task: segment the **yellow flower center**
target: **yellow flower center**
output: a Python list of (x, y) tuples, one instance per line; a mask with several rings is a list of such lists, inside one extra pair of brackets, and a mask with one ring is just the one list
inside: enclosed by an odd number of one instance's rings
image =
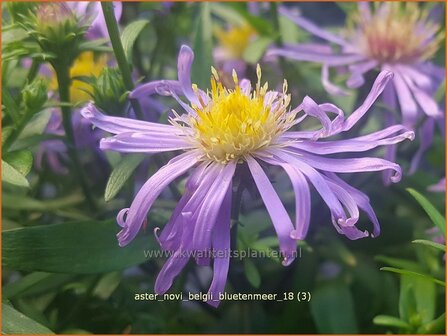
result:
[[(187, 136), (193, 145), (204, 153), (204, 158), (224, 164), (230, 161), (242, 161), (245, 156), (271, 145), (275, 138), (294, 125), (296, 112), (287, 110), (290, 100), (290, 95), (286, 94), (288, 82), (284, 81), (282, 93), (267, 91), (269, 85), (260, 86), (261, 70), (258, 64), (257, 70), (258, 80), (255, 89), (251, 92), (245, 88), (241, 88), (235, 70), (233, 73), (234, 89), (225, 88), (220, 80), (216, 70), (212, 68), (213, 75), (211, 79), (211, 90), (208, 94), (209, 102), (205, 103), (202, 100), (202, 107), (192, 106), (197, 115), (189, 116), (189, 120), (180, 120), (188, 125), (192, 133)], [(178, 118), (172, 122), (178, 125)]]
[(218, 39), (220, 45), (225, 49), (228, 54), (228, 56), (234, 59), (241, 59), (244, 52), (249, 44), (251, 40), (255, 35), (256, 31), (252, 27), (248, 25), (239, 26), (233, 27), (228, 30), (224, 30), (220, 29), (216, 31), (216, 35)]
[(440, 26), (427, 20), (428, 12), (420, 9), (417, 3), (409, 3), (403, 4), (396, 2), (394, 3), (389, 3), (389, 8), (384, 14), (377, 10), (373, 15), (371, 21), (364, 22), (364, 19), (358, 14), (352, 19), (360, 29), (359, 44), (368, 56), (382, 63), (411, 63), (428, 59), (438, 50), (442, 35), (436, 36)]
[[(84, 52), (77, 58), (70, 69), (70, 78), (72, 78), (72, 82), (70, 88), (70, 99), (71, 103), (82, 103), (87, 101), (91, 98), (87, 92), (91, 92), (91, 85), (76, 78), (77, 77), (84, 77), (99, 76), (103, 68), (107, 66), (107, 57), (103, 55), (95, 59), (93, 52)], [(58, 88), (56, 76), (54, 75), (52, 78), (50, 85), (50, 89), (55, 90)]]

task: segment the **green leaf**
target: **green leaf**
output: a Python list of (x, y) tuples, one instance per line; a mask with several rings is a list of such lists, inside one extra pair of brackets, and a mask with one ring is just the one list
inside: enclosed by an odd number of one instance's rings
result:
[(52, 110), (49, 109), (42, 111), (34, 115), (24, 128), (19, 137), (19, 139), (24, 139), (31, 136), (38, 135), (43, 133), (50, 119), (51, 115), (51, 111)]
[(25, 176), (29, 173), (32, 167), (33, 159), (32, 153), (30, 151), (26, 150), (21, 150), (23, 151), (16, 151), (7, 153), (3, 155), (4, 159), (14, 168), (22, 175)]
[(119, 229), (114, 219), (105, 221), (93, 221), (69, 222), (60, 224), (30, 227), (4, 231), (2, 241), (2, 253), (3, 267), (7, 269), (26, 271), (35, 271), (77, 274), (93, 274), (121, 270), (133, 265), (140, 264), (146, 260), (144, 253), (145, 249), (154, 248), (147, 235), (140, 233), (132, 243), (125, 247), (119, 247), (116, 236)]
[(418, 272), (423, 270), (422, 267), (415, 262), (404, 259), (388, 257), (379, 255), (375, 257), (375, 259), (396, 268), (400, 268)]
[(432, 241), (426, 240), (415, 240), (411, 242), (424, 245), (432, 247), (441, 251), (445, 253), (446, 251), (446, 246), (442, 244), (436, 243)]
[(401, 277), (401, 287), (399, 303), (399, 311), (402, 319), (404, 319), (412, 324), (418, 325), (432, 321), (435, 315), (436, 301), (436, 289), (434, 283), (428, 279), (423, 277), (412, 275), (414, 274), (406, 274)]
[(337, 334), (354, 334), (358, 333), (358, 328), (356, 323), (356, 319), (352, 295), (347, 285), (339, 281), (336, 281), (319, 286), (312, 294), (312, 298), (310, 301), (311, 314), (315, 322), (319, 333), (330, 334), (336, 333)]
[(137, 155), (128, 155), (122, 159), (122, 160), (113, 170), (108, 180), (105, 191), (104, 197), (106, 202), (114, 198), (124, 185), (132, 174), (138, 165), (142, 162), (145, 157), (144, 155), (139, 154)]
[(445, 78), (439, 87), (435, 95), (435, 99), (437, 102), (441, 102), (441, 101), (445, 95), (446, 85), (446, 83)]
[(445, 238), (445, 219), (440, 213), (425, 197), (415, 190), (410, 188), (406, 189), (418, 202), (423, 208), (433, 222), (439, 229), (442, 233)]
[(137, 38), (141, 32), (146, 26), (150, 22), (145, 19), (140, 19), (142, 20), (137, 20), (133, 22), (126, 26), (121, 36), (122, 43), (125, 54), (127, 59), (130, 64), (132, 60), (132, 52), (133, 46)]
[(206, 2), (199, 3), (199, 14), (198, 16), (193, 45), (193, 49), (195, 54), (195, 59), (192, 66), (191, 75), (193, 82), (203, 89), (209, 87), (210, 83), (211, 67), (213, 64), (213, 57), (212, 52), (213, 48), (211, 16), (210, 13), (210, 3)]
[(398, 318), (392, 316), (384, 315), (378, 315), (373, 319), (373, 323), (379, 325), (394, 327), (405, 329), (410, 329), (411, 327), (408, 323)]
[(114, 272), (106, 274), (105, 274), (100, 280), (97, 285), (94, 289), (93, 291), (93, 295), (94, 295), (101, 298), (102, 299), (108, 299), (115, 290), (119, 285), (122, 278), (122, 276), (120, 272)]
[(72, 194), (68, 196), (60, 198), (55, 199), (43, 200), (38, 200), (28, 197), (20, 195), (14, 195), (7, 193), (3, 193), (2, 206), (7, 209), (21, 210), (38, 211), (44, 211), (59, 210), (62, 208), (72, 206), (81, 203), (83, 199), (82, 195), (78, 194)]
[(2, 181), (15, 186), (29, 188), (29, 183), (27, 179), (19, 172), (16, 169), (6, 162), (2, 160)]
[(20, 109), (17, 103), (13, 97), (12, 96), (8, 89), (3, 89), (2, 92), (2, 103), (5, 107), (1, 110), (6, 113), (5, 114), (9, 115), (12, 120), (14, 124), (18, 124), (20, 117)]
[(256, 64), (261, 59), (269, 45), (274, 41), (273, 38), (268, 37), (264, 36), (260, 36), (251, 43), (249, 45), (246, 49), (243, 54), (243, 59), (247, 62), (252, 64)]
[(244, 261), (244, 268), (247, 279), (253, 287), (258, 288), (259, 288), (261, 282), (261, 278), (258, 270), (254, 263), (249, 259), (245, 258)]
[(4, 299), (9, 299), (15, 296), (19, 295), (24, 292), (31, 287), (40, 282), (47, 279), (50, 275), (50, 273), (40, 272), (34, 272), (25, 276), (17, 281), (10, 283), (4, 286), (2, 294)]
[(9, 305), (2, 303), (2, 333), (5, 334), (54, 334), (52, 331), (24, 315)]
[(383, 267), (379, 269), (383, 271), (388, 271), (400, 274), (407, 275), (415, 276), (420, 277), (431, 280), (433, 282), (445, 287), (445, 282), (438, 279), (432, 277), (432, 276), (421, 273), (411, 271), (400, 269), (395, 268), (391, 267)]

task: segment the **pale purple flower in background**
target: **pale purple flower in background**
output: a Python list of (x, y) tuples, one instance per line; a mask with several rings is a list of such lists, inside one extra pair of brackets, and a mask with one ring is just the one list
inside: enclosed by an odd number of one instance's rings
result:
[[(36, 169), (41, 170), (46, 166), (58, 175), (65, 175), (69, 172), (65, 164), (69, 162), (66, 145), (62, 139), (50, 139), (41, 142), (35, 158)], [(75, 110), (72, 114), (73, 133), (74, 133), (76, 145), (78, 149), (84, 149), (88, 148), (95, 149), (98, 141), (104, 134), (100, 129), (93, 130), (90, 123), (82, 117), (79, 110)], [(62, 117), (59, 110), (53, 110), (45, 130), (45, 134), (65, 137), (65, 132), (62, 123)]]
[[(443, 119), (444, 113), (434, 98), (435, 93), (445, 77), (445, 68), (436, 65), (429, 60), (438, 49), (443, 38), (435, 12), (429, 13), (420, 8), (417, 3), (399, 3), (381, 2), (373, 12), (369, 3), (358, 3), (358, 11), (352, 19), (354, 26), (337, 34), (326, 31), (303, 17), (291, 14), (289, 8), (284, 7), (280, 9), (281, 13), (312, 34), (337, 46), (337, 50), (330, 48), (330, 44), (310, 45), (288, 45), (281, 49), (273, 48), (267, 54), (287, 57), (296, 60), (322, 63), (322, 82), (327, 91), (332, 94), (343, 95), (347, 92), (329, 81), (329, 67), (347, 67), (350, 73), (346, 85), (350, 88), (358, 88), (365, 83), (364, 74), (376, 70), (384, 70), (393, 72), (393, 79), (384, 91), (382, 98), (385, 104), (394, 110), (400, 107), (403, 125), (414, 127), (423, 117), (427, 117), (420, 129), (420, 147), (412, 162), (410, 173), (414, 173), (424, 152), (431, 146), (435, 123), (434, 119)], [(395, 148), (390, 147), (387, 153), (388, 159), (395, 161)], [(384, 123), (388, 126), (396, 122), (391, 114)]]
[[(76, 13), (78, 17), (88, 19), (92, 21), (88, 30), (86, 34), (86, 38), (90, 40), (93, 39), (108, 38), (108, 32), (100, 2), (78, 1), (71, 2), (67, 2), (68, 6)], [(114, 12), (117, 21), (119, 21), (121, 17), (122, 13), (122, 2), (113, 2)]]
[[(327, 103), (318, 104), (308, 96), (296, 109), (289, 109), (290, 98), (285, 81), (282, 92), (269, 91), (266, 85), (260, 86), (261, 68), (257, 68), (258, 81), (253, 89), (249, 80), (240, 80), (233, 71), (234, 89), (228, 89), (223, 86), (216, 71), (212, 68), (211, 90), (206, 93), (191, 83), (190, 72), (194, 54), (188, 46), (182, 46), (178, 59), (178, 80), (163, 80), (146, 83), (132, 92), (129, 97), (136, 98), (156, 93), (174, 98), (185, 112), (170, 119), (171, 125), (108, 116), (102, 113), (91, 103), (82, 110), (82, 115), (97, 127), (115, 135), (101, 140), (100, 149), (128, 153), (155, 153), (171, 151), (183, 151), (156, 172), (141, 188), (130, 207), (118, 212), (117, 221), (122, 228), (118, 235), (119, 246), (125, 246), (133, 240), (140, 230), (154, 202), (167, 185), (190, 170), (184, 193), (169, 221), (157, 237), (162, 248), (173, 253), (158, 275), (155, 285), (156, 293), (165, 293), (189, 260), (192, 252), (218, 251), (213, 257), (195, 257), (199, 265), (213, 264), (214, 275), (209, 291), (215, 299), (224, 290), (229, 266), (232, 179), (239, 165), (247, 165), (269, 214), (278, 237), (283, 264), (288, 265), (293, 261), (298, 241), (305, 238), (309, 227), (311, 206), (310, 185), (314, 186), (329, 208), (333, 224), (338, 232), (352, 239), (367, 237), (369, 233), (356, 227), (362, 209), (373, 224), (371, 236), (376, 237), (380, 232), (379, 223), (366, 195), (343, 181), (335, 173), (352, 173), (391, 170), (393, 183), (401, 180), (401, 168), (393, 162), (373, 157), (336, 158), (331, 154), (364, 152), (380, 146), (392, 145), (414, 137), (413, 132), (399, 124), (370, 134), (344, 140), (321, 140), (348, 131), (360, 120), (376, 100), (392, 77), (392, 73), (385, 71), (379, 75), (365, 101), (348, 117), (335, 105)], [(291, 180), (296, 199), (296, 216), (294, 224), (264, 170), (263, 165), (280, 166)], [(322, 127), (314, 131), (294, 130), (305, 118), (317, 118)], [(219, 301), (209, 301), (216, 307)], [(180, 95), (188, 101), (181, 100)]]
[(435, 184), (428, 187), (428, 190), (432, 192), (440, 192), (445, 193), (446, 189), (446, 181), (444, 176), (439, 182)]

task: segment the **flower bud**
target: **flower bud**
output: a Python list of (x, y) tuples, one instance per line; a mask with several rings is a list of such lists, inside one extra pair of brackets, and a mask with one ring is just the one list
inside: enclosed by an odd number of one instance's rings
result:
[(83, 40), (87, 27), (87, 22), (82, 22), (70, 8), (66, 3), (40, 3), (33, 12), (26, 16), (22, 16), (21, 25), (40, 46), (42, 51), (46, 56), (50, 55), (50, 62), (61, 63), (66, 66), (70, 65), (80, 52), (79, 49), (80, 44)]
[(37, 111), (41, 110), (43, 106), (46, 102), (48, 97), (47, 94), (47, 87), (45, 81), (42, 79), (36, 79), (31, 83), (26, 86), (23, 90), (22, 96), (24, 105), (27, 110)]
[(92, 86), (93, 90), (91, 95), (94, 102), (99, 108), (112, 114), (118, 115), (122, 114), (124, 108), (126, 103), (126, 89), (123, 82), (121, 72), (117, 69), (105, 67), (102, 71), (100, 75), (94, 79)]

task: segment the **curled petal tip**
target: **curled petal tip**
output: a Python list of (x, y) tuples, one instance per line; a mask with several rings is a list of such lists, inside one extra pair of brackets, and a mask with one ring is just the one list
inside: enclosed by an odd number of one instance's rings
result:
[(80, 113), (84, 118), (89, 119), (93, 117), (94, 115), (93, 111), (91, 110), (95, 107), (94, 106), (92, 102), (88, 103), (84, 108), (82, 108)]
[(125, 221), (125, 217), (127, 214), (129, 210), (129, 208), (125, 208), (121, 210), (120, 211), (116, 217), (117, 223), (120, 227), (125, 227), (126, 225)]
[(391, 182), (396, 183), (400, 181), (402, 177), (402, 175), (401, 171), (396, 171), (394, 175), (390, 177)]
[(407, 138), (411, 141), (413, 141), (415, 139), (415, 135), (414, 131), (409, 131), (411, 132), (408, 132)]
[(285, 256), (283, 260), (282, 261), (282, 265), (284, 266), (288, 266), (292, 264), (292, 263), (295, 259), (295, 258), (292, 254), (288, 254), (290, 255)]

